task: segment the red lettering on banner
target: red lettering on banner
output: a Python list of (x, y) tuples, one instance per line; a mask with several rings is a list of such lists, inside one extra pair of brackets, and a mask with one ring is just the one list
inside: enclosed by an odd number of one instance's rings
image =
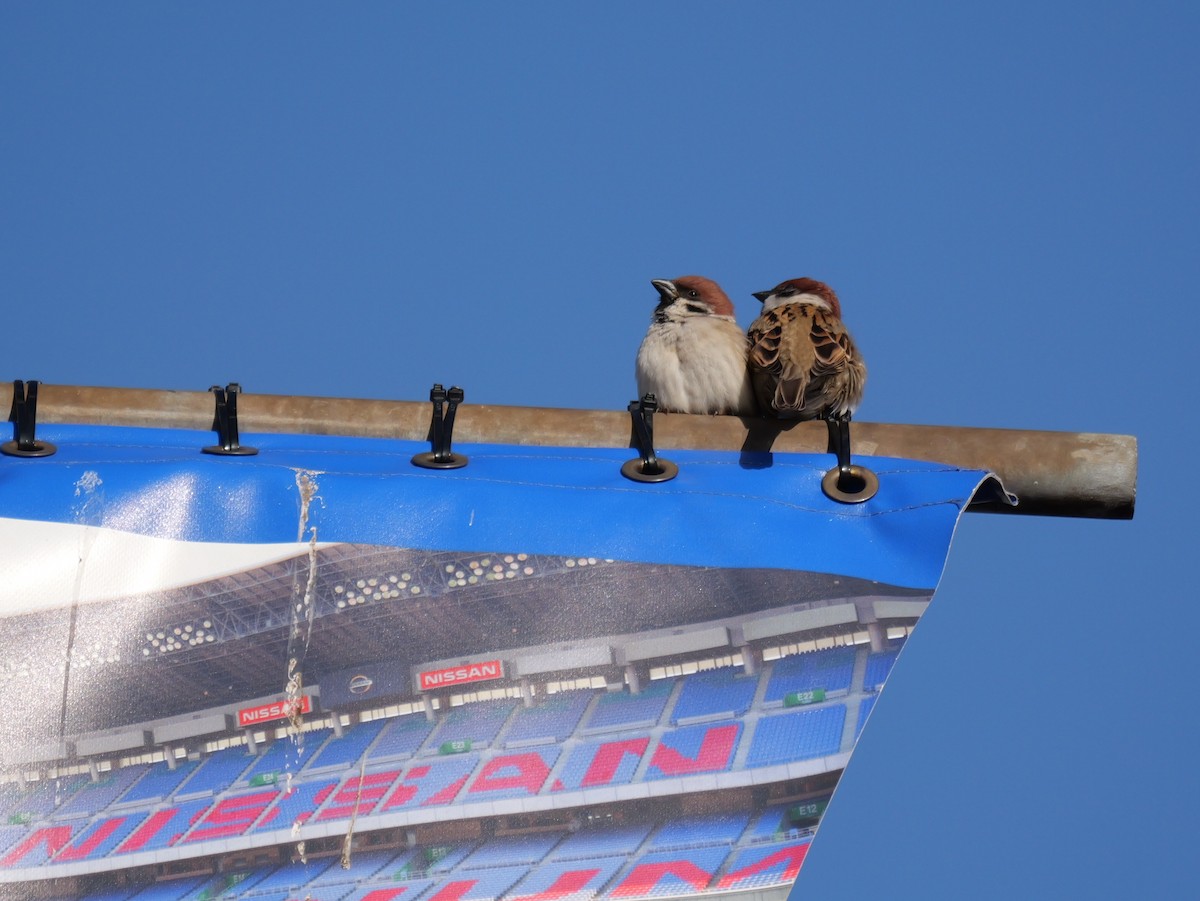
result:
[(307, 695), (301, 695), (298, 700), (283, 699), (254, 707), (241, 709), (237, 712), (238, 720), (238, 726), (243, 728), (264, 722), (287, 718), (298, 708), (300, 713), (306, 714), (311, 712), (311, 698)]
[(537, 794), (548, 778), (550, 770), (540, 755), (535, 753), (523, 753), (493, 759), (486, 764), (468, 792), (472, 793), (517, 788), (523, 788), (530, 794)]
[(567, 871), (559, 875), (555, 882), (545, 890), (537, 894), (516, 896), (517, 901), (557, 901), (582, 890), (602, 871), (598, 868), (592, 869)]
[(460, 901), (478, 882), (478, 880), (464, 880), (451, 882), (430, 898), (429, 901)]
[(731, 871), (721, 878), (717, 887), (722, 889), (733, 887), (740, 880), (775, 867), (781, 864), (786, 864), (780, 876), (781, 881), (794, 881), (800, 870), (810, 845), (806, 843), (782, 849), (753, 864), (736, 871)]
[(77, 846), (64, 848), (56, 857), (56, 862), (79, 860), (86, 857), (102, 843), (128, 819), (124, 816), (111, 818), (105, 821), (85, 840)]
[(435, 670), (425, 671), (418, 673), (418, 682), (421, 690), (431, 690), (442, 686), (492, 680), (503, 678), (503, 665), (500, 659)]
[(625, 755), (632, 754), (640, 758), (646, 751), (649, 741), (649, 736), (616, 742), (606, 743), (598, 749), (581, 782), (581, 787), (610, 784)]
[(734, 724), (710, 728), (705, 734), (696, 757), (692, 759), (663, 743), (656, 748), (650, 763), (666, 775), (679, 775), (692, 773), (718, 771), (726, 768), (732, 758), (738, 733), (738, 726)]
[(647, 894), (668, 874), (687, 882), (695, 891), (703, 890), (707, 885), (712, 875), (686, 859), (661, 863), (646, 863), (637, 865), (621, 883), (612, 891), (610, 897), (626, 897)]
[(54, 856), (70, 840), (72, 829), (69, 825), (51, 827), (44, 827), (37, 830), (0, 861), (0, 866), (11, 866), (19, 861), (40, 845), (45, 844), (49, 856)]
[(243, 796), (225, 799), (213, 806), (192, 831), (187, 834), (184, 841), (191, 842), (242, 834), (255, 821), (278, 796), (276, 789)]

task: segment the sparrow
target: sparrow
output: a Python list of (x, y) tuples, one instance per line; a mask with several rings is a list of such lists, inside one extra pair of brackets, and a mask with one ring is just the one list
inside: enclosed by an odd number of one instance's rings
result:
[(700, 276), (690, 275), (671, 280), (653, 279), (651, 283), (660, 295), (649, 326), (637, 353), (635, 370), (638, 398), (653, 394), (661, 412), (750, 415), (756, 413), (753, 389), (747, 365), (747, 338), (736, 323), (732, 301), (714, 281)]
[(762, 312), (749, 328), (749, 367), (758, 403), (764, 414), (782, 419), (825, 420), (828, 424), (831, 443), (843, 472), (849, 465), (849, 421), (861, 401), (867, 373), (865, 363), (842, 319), (840, 301), (830, 286), (808, 277), (786, 280), (769, 291), (756, 292), (753, 296), (764, 304)]

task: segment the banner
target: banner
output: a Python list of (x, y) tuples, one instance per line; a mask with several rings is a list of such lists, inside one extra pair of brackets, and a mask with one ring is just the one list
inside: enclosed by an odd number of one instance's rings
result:
[(0, 458), (0, 897), (157, 898), (337, 899), (341, 901), (609, 898), (789, 890), (886, 677), (935, 590), (960, 513), (989, 475), (911, 459), (865, 458), (879, 478), (879, 494), (861, 505), (838, 504), (820, 491), (829, 456), (672, 451), (679, 475), (658, 485), (633, 482), (620, 475), (630, 450), (462, 445), (468, 466), (439, 472), (411, 465), (415, 442), (294, 435), (245, 435), (257, 456), (203, 455), (208, 432), (50, 425), (38, 431), (58, 452), (39, 459)]

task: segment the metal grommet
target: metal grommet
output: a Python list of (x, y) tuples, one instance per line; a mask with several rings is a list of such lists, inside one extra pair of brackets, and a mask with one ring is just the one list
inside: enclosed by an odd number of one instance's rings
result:
[(468, 460), (467, 456), (451, 454), (441, 457), (436, 453), (431, 451), (416, 454), (411, 459), (412, 464), (423, 468), (444, 470), (461, 468), (467, 466)]
[(621, 467), (621, 474), (634, 481), (653, 483), (668, 481), (678, 476), (678, 466), (672, 462), (658, 457), (655, 464), (646, 465), (640, 457), (626, 461)]
[(10, 456), (33, 458), (53, 455), (57, 449), (54, 444), (47, 442), (37, 442), (28, 446), (22, 446), (18, 441), (14, 440), (0, 445), (0, 453)]
[(879, 488), (878, 478), (873, 471), (858, 465), (852, 464), (846, 468), (844, 474), (840, 467), (835, 467), (826, 472), (822, 480), (822, 489), (826, 496), (839, 503), (852, 504), (862, 503), (875, 496)]

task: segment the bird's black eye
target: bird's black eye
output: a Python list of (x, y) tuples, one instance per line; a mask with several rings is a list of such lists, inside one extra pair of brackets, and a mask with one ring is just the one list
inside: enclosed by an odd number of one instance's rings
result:
[(690, 289), (688, 292), (689, 297), (695, 298), (699, 296), (698, 291), (694, 289)]

